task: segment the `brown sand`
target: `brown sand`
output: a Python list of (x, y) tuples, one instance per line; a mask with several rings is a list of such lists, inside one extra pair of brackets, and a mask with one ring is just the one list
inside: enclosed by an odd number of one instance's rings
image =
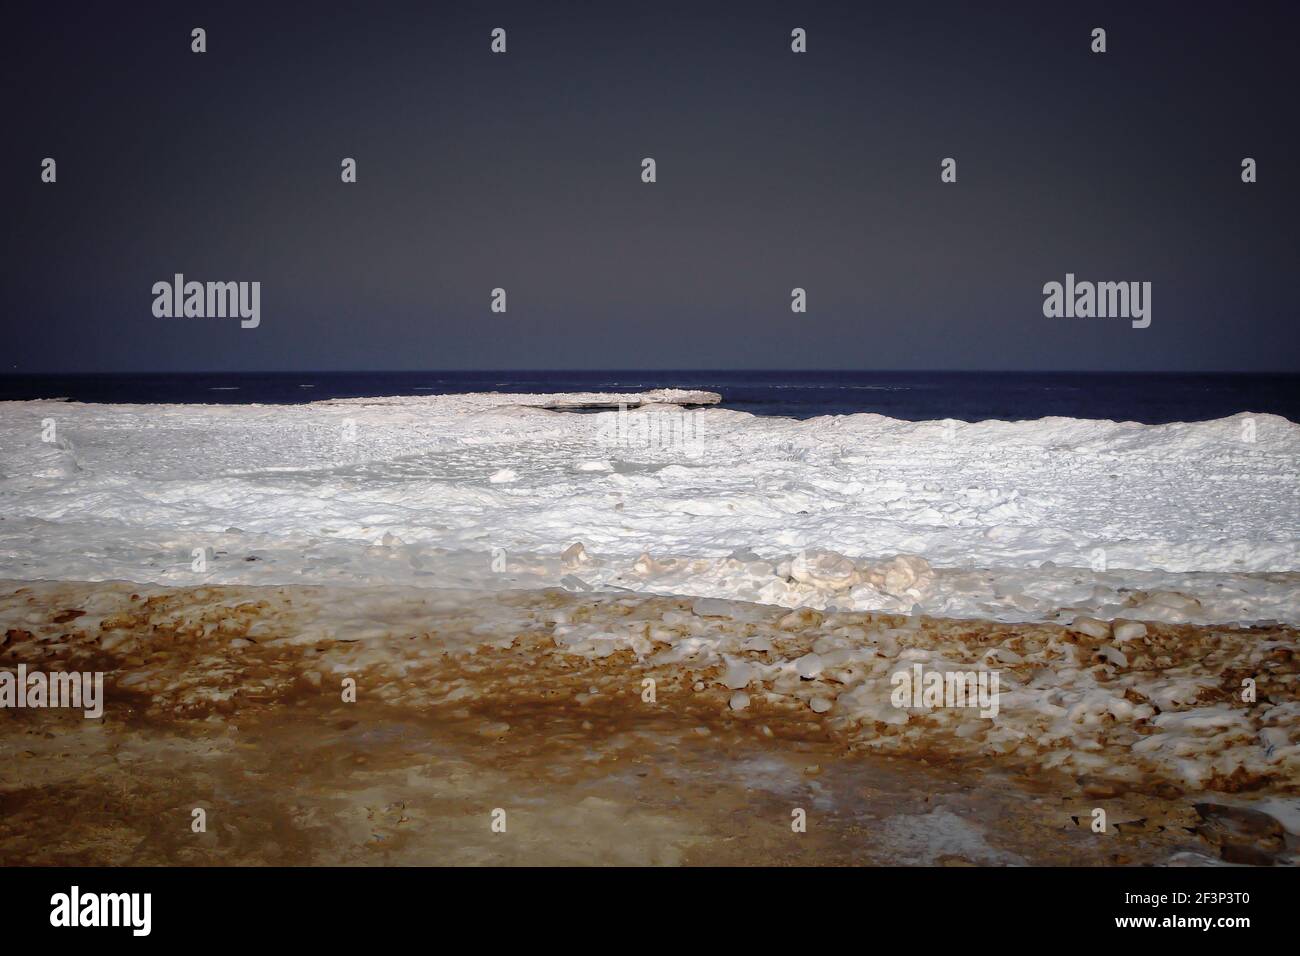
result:
[[(0, 864), (313, 864), (1121, 864), (1225, 860), (1265, 863), (1295, 858), (1294, 838), (1220, 794), (1186, 791), (1167, 779), (1116, 779), (1041, 771), (1023, 756), (967, 752), (939, 733), (930, 747), (901, 738), (896, 754), (865, 746), (861, 730), (761, 694), (742, 712), (727, 708), (730, 691), (685, 665), (648, 666), (625, 651), (598, 660), (559, 652), (548, 632), (523, 632), (464, 653), (443, 653), (448, 636), (437, 627), (387, 634), (390, 654), (370, 660), (364, 639), (301, 640), (292, 609), (310, 604), (309, 589), (206, 588), (169, 590), (122, 584), (0, 583), (0, 666), (107, 672), (105, 716), (94, 721), (67, 710), (0, 710)], [(1239, 780), (1221, 787), (1272, 795), (1294, 793), (1294, 781)], [(926, 622), (926, 628), (957, 628), (975, 643), (1012, 625)], [(484, 600), (578, 604), (592, 598), (540, 591)], [(356, 702), (341, 699), (342, 674), (357, 680)], [(1091, 830), (1095, 807), (1107, 812), (1106, 833)], [(206, 833), (191, 828), (195, 807), (206, 812)], [(791, 829), (796, 811), (806, 813), (806, 832)], [(495, 810), (504, 811), (505, 833), (492, 830)], [(655, 680), (655, 702), (644, 700), (646, 677)]]

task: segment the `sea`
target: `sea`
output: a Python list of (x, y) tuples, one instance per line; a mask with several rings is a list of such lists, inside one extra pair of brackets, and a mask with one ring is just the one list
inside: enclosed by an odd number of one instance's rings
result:
[(0, 400), (62, 399), (92, 403), (170, 404), (293, 404), (341, 398), (492, 392), (636, 391), (668, 387), (705, 389), (721, 393), (723, 407), (756, 414), (799, 418), (869, 412), (904, 420), (1027, 420), (1053, 416), (1160, 424), (1212, 420), (1242, 412), (1275, 414), (1300, 424), (1300, 374), (1214, 373), (868, 371), (680, 371), (517, 371), (261, 372), (39, 374), (0, 374)]

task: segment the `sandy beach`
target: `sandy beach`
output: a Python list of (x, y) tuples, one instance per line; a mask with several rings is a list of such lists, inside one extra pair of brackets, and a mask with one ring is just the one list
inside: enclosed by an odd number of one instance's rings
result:
[[(489, 394), (332, 400), (296, 405), (98, 405), (45, 401), (0, 403), (0, 716), (1, 860), (7, 863), (545, 863), (1269, 864), (1295, 861), (1300, 804), (1296, 643), (1300, 598), (1295, 466), (1300, 426), (1270, 415), (1171, 426), (1058, 419), (1018, 422), (903, 422), (868, 414), (796, 420), (719, 409), (711, 392)], [(104, 687), (93, 717), (52, 696), (77, 674)]]
[[(94, 721), (66, 709), (9, 710), (0, 749), (5, 765), (0, 857), (12, 864), (382, 863), (625, 864), (1178, 864), (1295, 862), (1297, 809), (1296, 631), (1288, 626), (1232, 630), (1160, 624), (1124, 644), (1127, 663), (1117, 663), (1102, 640), (1060, 627), (853, 613), (825, 614), (709, 600), (545, 591), (504, 593), (237, 587), (170, 589), (124, 583), (0, 582), (3, 666), (105, 674), (104, 717)], [(996, 721), (968, 709), (890, 708), (887, 674), (916, 661), (979, 670), (996, 660), (1004, 683)], [(1257, 677), (1257, 703), (1240, 702), (1238, 674)], [(206, 813), (206, 832), (190, 829), (195, 808)]]

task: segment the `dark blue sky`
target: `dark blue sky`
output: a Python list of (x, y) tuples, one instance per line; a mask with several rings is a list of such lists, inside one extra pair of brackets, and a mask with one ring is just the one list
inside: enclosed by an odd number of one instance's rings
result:
[[(313, 3), (296, 12), (276, 4), (39, 4), (6, 16), (2, 69), (5, 73), (3, 371), (54, 371), (480, 368), (714, 368), (1300, 370), (1295, 278), (1300, 200), (1293, 44), (1300, 21), (1291, 5), (1151, 3), (695, 3)], [(1045, 319), (1041, 286), (1070, 272), (1082, 279), (1152, 282), (1152, 327), (1138, 331), (1121, 319)], [(235, 319), (155, 318), (150, 286), (179, 272), (191, 279), (261, 281), (261, 327), (243, 331)], [(958, 159), (958, 183), (939, 182), (940, 159)], [(339, 182), (342, 157), (358, 159), (359, 182)], [(1108, 53), (1089, 52), (1092, 27), (1108, 29)], [(808, 314), (789, 311), (793, 286), (808, 289)], [(208, 29), (208, 53), (190, 53), (192, 27)], [(1259, 160), (1259, 182), (1240, 182), (1243, 156)], [(40, 160), (57, 159), (58, 183), (40, 183)], [(507, 29), (509, 52), (492, 55), (489, 32)], [(789, 33), (806, 27), (809, 53), (791, 53)], [(509, 312), (489, 311), (491, 289), (507, 289)], [(644, 156), (658, 161), (658, 183), (639, 181)]]

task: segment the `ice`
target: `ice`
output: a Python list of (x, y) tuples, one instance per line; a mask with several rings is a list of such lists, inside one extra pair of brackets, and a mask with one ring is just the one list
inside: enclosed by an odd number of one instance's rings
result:
[[(707, 405), (716, 395), (664, 392), (631, 394), (485, 395), (338, 400), (291, 406), (91, 405), (61, 402), (0, 403), (0, 573), (17, 579), (122, 580), (168, 584), (388, 584), (504, 590), (558, 585), (568, 576), (584, 588), (684, 595), (829, 610), (876, 610), (1017, 621), (1125, 620), (1215, 623), (1300, 620), (1300, 426), (1273, 415), (1244, 414), (1217, 421), (1159, 426), (1056, 418), (1018, 422), (904, 422), (869, 413), (798, 421), (667, 402)], [(616, 404), (622, 409), (591, 412), (556, 411)], [(58, 429), (55, 441), (44, 441), (46, 419)], [(560, 556), (579, 541), (583, 559)]]
[(1015, 855), (995, 848), (986, 841), (984, 831), (973, 822), (958, 816), (943, 807), (922, 815), (899, 815), (886, 820), (882, 828), (881, 838), (886, 847), (907, 847), (921, 865), (934, 865), (948, 856), (985, 864), (1020, 865), (1025, 862)]
[[(320, 687), (364, 672), (368, 695), (418, 711), (430, 704), (515, 700), (526, 688), (551, 694), (556, 680), (569, 680), (577, 706), (601, 694), (639, 700), (645, 676), (656, 680), (663, 703), (690, 686), (701, 718), (742, 711), (763, 721), (789, 720), (806, 729), (809, 720), (858, 751), (901, 755), (939, 755), (1070, 773), (1264, 796), (1291, 796), (1300, 766), (1293, 629), (1253, 630), (1154, 624), (1121, 653), (1057, 625), (923, 619), (913, 627), (898, 627), (899, 616), (738, 605), (728, 613), (700, 617), (689, 598), (533, 591), (481, 592), (393, 586), (168, 588), (124, 582), (0, 581), (0, 641), (14, 663), (91, 660), (110, 674), (106, 685), (145, 693), (150, 709), (181, 712), (288, 689), (301, 679)], [(897, 673), (1000, 671), (998, 710), (987, 719), (981, 708), (894, 701)], [(504, 682), (474, 678), (497, 649), (514, 676)], [(1260, 699), (1247, 707), (1238, 697), (1237, 674), (1254, 674)], [(453, 681), (431, 676), (447, 657), (463, 659), (466, 670)], [(256, 657), (258, 680), (235, 687), (228, 678)]]

